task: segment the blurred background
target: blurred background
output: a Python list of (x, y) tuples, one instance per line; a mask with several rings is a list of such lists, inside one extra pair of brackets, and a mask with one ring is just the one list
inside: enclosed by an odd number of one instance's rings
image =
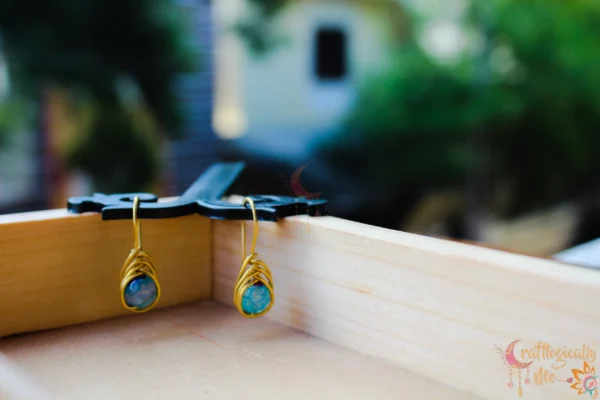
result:
[(248, 162), (240, 192), (327, 198), (332, 215), (377, 226), (450, 239), (474, 242), (543, 257), (600, 237), (600, 3), (595, 0), (221, 0), (35, 1), (0, 0), (0, 214), (64, 207), (69, 195), (145, 191), (165, 196), (179, 195), (213, 162), (241, 160)]

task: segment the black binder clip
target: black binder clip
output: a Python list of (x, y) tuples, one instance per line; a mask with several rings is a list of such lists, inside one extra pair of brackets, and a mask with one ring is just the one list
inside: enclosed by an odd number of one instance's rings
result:
[[(139, 219), (153, 219), (172, 218), (195, 214), (199, 214), (208, 218), (226, 220), (253, 220), (251, 208), (221, 200), (227, 193), (246, 166), (242, 161), (234, 163), (217, 163), (208, 168), (186, 191), (182, 196), (173, 201), (159, 202), (156, 195), (148, 193), (126, 193), (109, 195), (97, 193), (91, 196), (80, 196), (72, 197), (68, 200), (67, 209), (74, 213), (97, 212), (102, 214), (102, 220), (132, 219), (133, 201), (136, 196), (140, 199), (138, 214)], [(269, 195), (249, 195), (255, 204), (258, 220), (276, 222), (278, 219), (296, 215), (327, 215), (327, 200), (323, 199), (309, 200), (304, 198), (296, 197)]]

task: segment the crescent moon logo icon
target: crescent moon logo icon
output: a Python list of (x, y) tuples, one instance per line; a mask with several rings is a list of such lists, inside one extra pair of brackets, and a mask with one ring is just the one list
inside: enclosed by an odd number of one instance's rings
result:
[(322, 192), (315, 193), (307, 191), (302, 185), (300, 180), (301, 174), (306, 167), (305, 164), (294, 171), (291, 178), (290, 184), (290, 188), (296, 197), (303, 197), (310, 200), (318, 199), (322, 194)]
[(507, 363), (512, 367), (519, 369), (525, 369), (531, 365), (534, 361), (527, 362), (529, 363), (524, 363), (518, 360), (514, 354), (514, 350), (516, 345), (521, 340), (516, 340), (508, 345), (505, 351), (505, 358)]

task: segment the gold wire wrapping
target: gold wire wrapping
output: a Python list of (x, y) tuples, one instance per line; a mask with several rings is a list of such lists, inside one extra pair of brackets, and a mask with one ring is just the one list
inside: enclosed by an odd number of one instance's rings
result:
[[(141, 223), (137, 217), (137, 213), (139, 206), (139, 199), (136, 195), (134, 199), (133, 212), (134, 236), (134, 247), (130, 253), (122, 267), (120, 272), (121, 280), (120, 288), (121, 292), (121, 301), (124, 307), (131, 311), (138, 312), (145, 312), (150, 310), (158, 303), (161, 292), (152, 258), (147, 253), (142, 250), (141, 229)], [(155, 283), (157, 292), (155, 300), (147, 307), (143, 309), (129, 306), (125, 300), (125, 290), (131, 281), (143, 275), (150, 277)]]
[[(250, 254), (246, 256), (246, 242), (245, 221), (242, 222), (242, 253), (244, 257), (243, 262), (234, 287), (234, 303), (239, 312), (245, 317), (250, 318), (255, 318), (264, 315), (270, 310), (274, 303), (274, 296), (272, 276), (269, 267), (262, 261), (258, 259), (258, 255), (255, 250), (258, 232), (258, 222), (254, 202), (249, 198), (245, 198), (242, 205), (250, 204), (253, 213), (254, 233), (252, 241)], [(245, 312), (242, 306), (242, 302), (244, 294), (248, 288), (261, 282), (268, 290), (270, 294), (270, 303), (265, 309), (258, 313), (254, 314), (249, 314)]]

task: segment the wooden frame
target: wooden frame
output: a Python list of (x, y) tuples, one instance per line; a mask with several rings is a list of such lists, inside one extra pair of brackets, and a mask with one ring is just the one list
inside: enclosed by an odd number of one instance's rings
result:
[[(275, 305), (266, 318), (417, 374), (433, 378), (440, 383), (485, 398), (502, 399), (517, 395), (506, 391), (508, 373), (493, 345), (505, 346), (514, 340), (543, 341), (560, 346), (596, 345), (598, 312), (595, 299), (600, 290), (600, 274), (594, 270), (500, 251), (378, 228), (330, 217), (297, 216), (278, 223), (260, 223), (257, 251), (273, 272), (276, 297)], [(118, 271), (133, 242), (131, 221), (101, 221), (99, 215), (70, 215), (64, 210), (0, 216), (0, 336), (77, 324), (127, 314), (121, 307), (118, 294)], [(163, 292), (159, 308), (210, 299), (232, 306), (232, 287), (241, 263), (240, 222), (208, 220), (198, 216), (166, 220), (143, 220), (144, 248), (154, 257)], [(563, 384), (527, 388), (527, 398), (561, 399), (577, 394)]]
[[(133, 245), (133, 227), (131, 221), (102, 221), (97, 214), (71, 215), (65, 209), (0, 216), (0, 336), (54, 328), (128, 314), (121, 305), (118, 286), (120, 269)], [(198, 216), (191, 216), (176, 219), (142, 221), (143, 247), (148, 248), (157, 266), (163, 294), (160, 300), (161, 308), (211, 297), (211, 221)]]

